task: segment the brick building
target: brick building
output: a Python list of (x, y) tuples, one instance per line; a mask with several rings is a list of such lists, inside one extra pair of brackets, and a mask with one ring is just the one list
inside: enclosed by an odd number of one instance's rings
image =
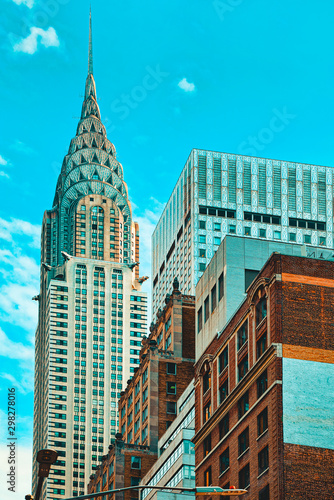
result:
[[(142, 348), (140, 352), (140, 364), (133, 377), (128, 380), (126, 390), (122, 392), (119, 404), (120, 433), (116, 435), (115, 443), (111, 445), (108, 456), (103, 457), (103, 461), (91, 479), (88, 492), (104, 491), (138, 484), (158, 458), (158, 442), (177, 416), (177, 401), (193, 379), (195, 356), (195, 300), (193, 296), (182, 295), (178, 289), (178, 281), (174, 280), (172, 294), (166, 297), (166, 304), (163, 310), (159, 310), (157, 322), (151, 325), (149, 337), (142, 340)], [(115, 499), (130, 500), (139, 497), (136, 490), (115, 495)], [(136, 466), (140, 463), (140, 469)]]
[[(88, 487), (88, 493), (100, 492), (126, 487), (135, 486), (139, 484), (142, 477), (148, 472), (155, 462), (157, 458), (156, 453), (150, 451), (149, 447), (124, 443), (120, 434), (117, 434), (114, 443), (109, 446), (109, 451), (108, 455), (104, 457), (102, 464), (98, 467), (94, 475), (90, 477), (91, 481)], [(131, 491), (116, 493), (113, 500), (137, 500), (139, 493), (135, 490)]]
[(333, 347), (334, 339), (333, 308), (334, 292), (334, 262), (277, 254), (273, 254), (248, 289), (246, 298), (221, 333), (212, 340), (196, 364), (195, 387), (195, 436), (196, 486), (215, 484), (225, 488), (231, 485), (250, 490), (243, 498), (264, 500), (281, 499), (332, 499), (334, 495), (334, 414), (334, 356)]
[(159, 310), (157, 322), (149, 328), (151, 332), (148, 338), (142, 341), (143, 346), (140, 355), (140, 366), (128, 383), (126, 390), (122, 392), (119, 404), (119, 418), (120, 426), (119, 430), (125, 442), (150, 446), (150, 450), (157, 451), (158, 441), (176, 416), (176, 402), (193, 378), (195, 355), (195, 297), (183, 295), (179, 292), (177, 279), (173, 285), (173, 293), (166, 298), (166, 304), (163, 311)]

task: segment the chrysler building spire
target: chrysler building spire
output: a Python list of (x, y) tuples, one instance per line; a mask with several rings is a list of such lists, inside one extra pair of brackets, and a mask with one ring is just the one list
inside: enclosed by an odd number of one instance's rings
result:
[(91, 8), (90, 8), (89, 27), (89, 44), (88, 63), (88, 75), (93, 75), (93, 62), (92, 43), (92, 23)]

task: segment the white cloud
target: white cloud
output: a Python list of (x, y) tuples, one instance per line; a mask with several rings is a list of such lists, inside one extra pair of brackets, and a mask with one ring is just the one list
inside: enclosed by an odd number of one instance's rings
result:
[(28, 8), (32, 8), (34, 4), (34, 0), (13, 0), (15, 4), (20, 5), (22, 4), (27, 6)]
[(3, 165), (4, 166), (8, 164), (8, 161), (6, 160), (0, 155), (0, 165)]
[(14, 242), (13, 236), (19, 235), (20, 236), (26, 236), (32, 239), (30, 246), (35, 248), (39, 248), (40, 244), (40, 233), (41, 229), (39, 225), (35, 225), (23, 220), (17, 219), (11, 219), (10, 221), (0, 218), (0, 239), (3, 239), (9, 242)]
[(14, 45), (14, 51), (22, 52), (30, 54), (34, 54), (38, 48), (38, 41), (40, 36), (40, 43), (46, 47), (58, 47), (60, 44), (57, 34), (54, 28), (50, 27), (46, 30), (36, 27), (30, 28), (31, 33), (25, 38), (21, 40), (21, 41)]
[(194, 83), (192, 83), (188, 82), (186, 78), (183, 78), (178, 84), (179, 88), (180, 88), (186, 92), (193, 92), (195, 89), (195, 87)]
[(0, 171), (0, 177), (10, 178), (8, 174), (6, 172), (2, 171)]

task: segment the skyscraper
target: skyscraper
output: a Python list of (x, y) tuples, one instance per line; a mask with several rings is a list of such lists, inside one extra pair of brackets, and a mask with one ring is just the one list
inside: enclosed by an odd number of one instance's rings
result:
[(323, 257), (332, 256), (333, 236), (333, 169), (329, 167), (295, 163), (283, 161), (193, 149), (167, 203), (153, 234), (152, 245), (153, 314), (163, 307), (164, 296), (172, 287), (173, 280), (176, 276), (180, 283), (180, 292), (194, 295), (197, 282), (226, 234), (235, 234), (239, 236), (258, 238), (265, 240), (310, 245), (323, 248)]
[(39, 316), (36, 339), (34, 422), (34, 454), (33, 493), (36, 489), (37, 473), (35, 459), (37, 451), (44, 448), (55, 448), (59, 454), (58, 460), (44, 486), (43, 499), (56, 499), (83, 494), (92, 469), (106, 451), (117, 430), (117, 399), (139, 362), (140, 338), (146, 329), (147, 297), (141, 289), (138, 266), (139, 254), (139, 229), (133, 218), (122, 166), (117, 160), (114, 145), (108, 140), (97, 102), (93, 70), (91, 20), (90, 21), (88, 72), (80, 121), (62, 165), (52, 208), (44, 213), (41, 240), (41, 272), (39, 302)]

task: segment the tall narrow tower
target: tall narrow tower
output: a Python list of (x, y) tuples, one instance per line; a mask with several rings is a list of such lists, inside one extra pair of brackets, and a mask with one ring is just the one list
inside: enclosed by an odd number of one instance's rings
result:
[(140, 339), (146, 328), (147, 296), (141, 290), (138, 265), (139, 255), (139, 225), (134, 223), (122, 166), (117, 160), (115, 147), (107, 138), (97, 102), (93, 70), (91, 16), (90, 17), (88, 72), (80, 121), (64, 160), (57, 184), (53, 207), (44, 214), (41, 239), (41, 270), (39, 302), (39, 318), (36, 333), (35, 358), (34, 448), (33, 494), (37, 483), (36, 452), (44, 447), (58, 450), (58, 461), (44, 485), (43, 498), (50, 500), (83, 494), (93, 467), (107, 451), (111, 440), (117, 431), (117, 399), (139, 363)]

